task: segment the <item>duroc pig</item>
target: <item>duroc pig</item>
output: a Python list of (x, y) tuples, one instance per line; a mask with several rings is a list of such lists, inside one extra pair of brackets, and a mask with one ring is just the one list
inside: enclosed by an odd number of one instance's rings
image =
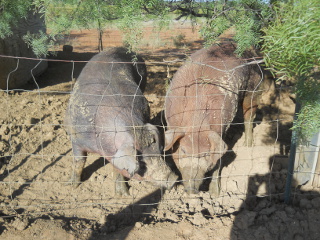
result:
[[(186, 192), (193, 193), (197, 192), (206, 172), (213, 169), (219, 160), (227, 150), (227, 146), (222, 137), (235, 116), (239, 102), (243, 109), (245, 126), (246, 144), (250, 146), (252, 142), (252, 124), (258, 104), (261, 87), (265, 74), (257, 64), (248, 64), (253, 60), (251, 52), (246, 52), (241, 59), (234, 54), (235, 47), (232, 42), (224, 42), (219, 45), (214, 45), (209, 48), (200, 50), (191, 55), (191, 59), (176, 72), (167, 93), (165, 104), (165, 115), (167, 123), (167, 130), (165, 134), (165, 150), (172, 149), (173, 158), (182, 175)], [(210, 184), (209, 191), (215, 195), (219, 195), (220, 187), (218, 178), (219, 174), (219, 169), (213, 173), (215, 177)]]
[[(169, 187), (174, 184), (177, 177), (165, 163), (161, 155), (161, 147), (159, 139), (159, 133), (156, 127), (148, 123), (149, 119), (149, 108), (148, 103), (141, 90), (145, 86), (146, 76), (146, 67), (142, 58), (138, 56), (137, 63), (132, 62), (135, 53), (128, 54), (125, 48), (115, 48), (106, 52), (102, 52), (94, 56), (85, 66), (76, 82), (66, 111), (65, 124), (72, 142), (74, 158), (74, 168), (72, 174), (71, 182), (76, 185), (80, 183), (82, 171), (84, 167), (87, 153), (98, 153), (110, 162), (124, 176), (128, 178), (145, 179), (153, 182), (157, 182), (159, 186)], [(128, 194), (128, 190), (123, 181), (116, 181), (116, 194)]]

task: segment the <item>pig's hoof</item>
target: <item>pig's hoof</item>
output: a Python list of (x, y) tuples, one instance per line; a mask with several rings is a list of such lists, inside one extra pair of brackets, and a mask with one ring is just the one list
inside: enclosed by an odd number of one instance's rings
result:
[(220, 193), (220, 185), (217, 179), (213, 180), (215, 179), (213, 179), (209, 186), (209, 190), (210, 194), (214, 197), (219, 197)]
[(129, 191), (115, 191), (115, 196), (119, 197), (123, 197), (130, 196), (130, 195)]
[(130, 196), (130, 194), (128, 188), (125, 184), (116, 184), (115, 189), (115, 195), (120, 197), (125, 196)]
[(243, 144), (244, 147), (252, 147), (253, 145), (253, 141), (247, 140), (245, 140)]
[(71, 186), (74, 188), (76, 188), (82, 183), (78, 182), (68, 181), (66, 184), (66, 185)]
[(67, 185), (70, 185), (74, 188), (78, 188), (76, 187), (80, 186), (81, 183), (77, 182), (67, 182)]
[(188, 195), (193, 194), (198, 194), (199, 193), (198, 189), (193, 188), (189, 187), (185, 187), (185, 191)]
[(76, 188), (81, 184), (81, 180), (80, 179), (76, 179), (74, 176), (70, 178), (66, 184), (66, 185), (70, 185), (74, 188)]

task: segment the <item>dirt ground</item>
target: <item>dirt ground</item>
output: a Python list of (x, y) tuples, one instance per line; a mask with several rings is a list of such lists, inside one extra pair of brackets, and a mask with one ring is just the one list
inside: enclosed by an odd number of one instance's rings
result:
[[(240, 239), (320, 239), (320, 201), (319, 188), (309, 186), (297, 187), (292, 192), (292, 205), (283, 204), (287, 170), (294, 106), (290, 87), (277, 85), (277, 92), (273, 95), (264, 94), (262, 107), (257, 115), (254, 131), (254, 147), (244, 147), (243, 125), (237, 124), (241, 119), (236, 118), (225, 137), (229, 150), (223, 158), (223, 167), (221, 173), (222, 190), (219, 197), (214, 197), (205, 191), (192, 195), (186, 195), (181, 184), (170, 190), (163, 191), (147, 182), (130, 180), (130, 197), (117, 197), (114, 193), (114, 169), (97, 155), (90, 154), (83, 175), (83, 182), (77, 189), (67, 184), (70, 174), (73, 159), (70, 140), (63, 126), (64, 114), (73, 85), (86, 61), (96, 52), (97, 40), (95, 30), (80, 31), (75, 31), (61, 44), (73, 44), (73, 53), (62, 52), (62, 45), (56, 56), (51, 56), (49, 60), (61, 59), (65, 61), (49, 61), (48, 70), (20, 90), (6, 92), (0, 90), (0, 233), (1, 239), (60, 239), (100, 240), (105, 239), (168, 239)], [(146, 61), (148, 72), (148, 82), (145, 94), (151, 106), (152, 122), (161, 126), (161, 117), (166, 89), (173, 74), (190, 53), (203, 46), (196, 30), (192, 31), (190, 27), (176, 24), (172, 28), (160, 33), (153, 32), (149, 29), (141, 45), (141, 53)], [(122, 46), (121, 34), (114, 29), (108, 29), (105, 34), (105, 47)]]

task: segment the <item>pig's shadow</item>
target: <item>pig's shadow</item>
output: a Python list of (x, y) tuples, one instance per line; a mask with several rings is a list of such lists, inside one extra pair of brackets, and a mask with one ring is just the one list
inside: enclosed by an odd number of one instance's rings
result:
[(107, 164), (109, 164), (109, 162), (102, 157), (100, 157), (91, 164), (86, 167), (83, 169), (81, 179), (83, 182), (88, 180), (92, 175), (95, 172), (106, 165)]
[(146, 196), (140, 200), (131, 204), (124, 208), (120, 211), (114, 214), (109, 214), (106, 218), (105, 224), (101, 226), (98, 230), (93, 232), (91, 236), (88, 238), (89, 240), (116, 239), (126, 239), (130, 232), (135, 226), (135, 223), (140, 221), (144, 224), (149, 224), (154, 221), (154, 217), (152, 216), (152, 212), (156, 209), (163, 196), (163, 189), (158, 189)]

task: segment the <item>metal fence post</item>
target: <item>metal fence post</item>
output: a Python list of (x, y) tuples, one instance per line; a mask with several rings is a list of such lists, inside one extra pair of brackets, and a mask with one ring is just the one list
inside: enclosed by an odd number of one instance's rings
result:
[[(295, 162), (296, 150), (297, 135), (296, 131), (293, 131), (292, 133), (290, 149), (289, 161), (288, 168), (286, 184), (285, 188), (284, 201), (286, 204), (290, 204), (291, 200), (291, 188)], [(297, 118), (297, 114), (299, 113), (300, 109), (300, 104), (297, 100), (296, 102), (294, 119), (294, 123), (295, 122)]]

